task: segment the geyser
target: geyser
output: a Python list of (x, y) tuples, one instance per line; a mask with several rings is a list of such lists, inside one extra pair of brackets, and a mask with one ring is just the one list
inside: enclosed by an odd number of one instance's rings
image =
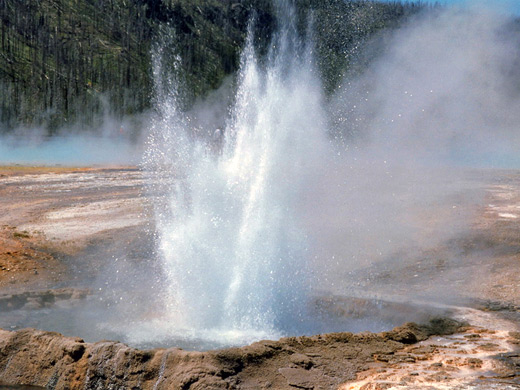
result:
[[(335, 310), (334, 295), (343, 297), (381, 295), (385, 301), (408, 300), (411, 296), (438, 300), (454, 291), (436, 274), (422, 284), (397, 283), (400, 278), (385, 280), (386, 271), (413, 269), (414, 264), (439, 260), (431, 254), (440, 246), (469, 232), (474, 209), (467, 204), (482, 204), (482, 183), (467, 174), (472, 165), (494, 167), (492, 159), (509, 154), (500, 139), (517, 146), (516, 114), (519, 101), (509, 82), (515, 57), (508, 54), (517, 36), (504, 41), (503, 32), (511, 23), (496, 14), (476, 10), (425, 12), (383, 40), (388, 44), (357, 77), (346, 78), (335, 93), (325, 98), (313, 57), (312, 33), (298, 34), (294, 9), (287, 3), (278, 4), (278, 28), (266, 56), (260, 58), (255, 52), (252, 31), (243, 50), (240, 69), (226, 116), (211, 128), (205, 120), (215, 112), (185, 109), (178, 58), (171, 54), (167, 40), (158, 46), (154, 56), (157, 108), (144, 161), (155, 197), (157, 256), (162, 263), (161, 296), (164, 310), (124, 332), (131, 343), (167, 342), (200, 348), (247, 343), (257, 339), (340, 330), (380, 330), (414, 318), (415, 313), (397, 314), (391, 320), (378, 312), (377, 303), (356, 322), (348, 320), (349, 310)], [(448, 256), (455, 265), (459, 259), (456, 244)], [(486, 52), (498, 46), (492, 67)], [(449, 53), (466, 53), (453, 59)]]
[(327, 141), (320, 83), (316, 75), (312, 59), (312, 47), (301, 42), (296, 33), (294, 11), (289, 5), (279, 8), (283, 24), (273, 40), (266, 64), (261, 66), (256, 55), (251, 31), (242, 55), (236, 95), (225, 128), (201, 131), (193, 128), (189, 117), (182, 113), (179, 100), (178, 83), (172, 76), (164, 77), (164, 57), (159, 54), (155, 59), (155, 75), (160, 80), (168, 80), (169, 90), (158, 88), (158, 118), (153, 127), (145, 164), (160, 182), (159, 187), (166, 193), (156, 210), (159, 240), (159, 256), (163, 261), (167, 282), (165, 297), (167, 303), (168, 331), (180, 336), (218, 340), (224, 343), (241, 343), (260, 338), (275, 338), (288, 333), (303, 333), (307, 324), (306, 306), (312, 277), (309, 272), (307, 235), (296, 211), (296, 204), (309, 182), (310, 176), (316, 174), (317, 163), (324, 160)]

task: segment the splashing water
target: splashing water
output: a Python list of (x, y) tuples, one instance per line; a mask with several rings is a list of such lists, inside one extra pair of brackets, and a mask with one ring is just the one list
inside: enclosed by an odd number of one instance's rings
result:
[[(211, 137), (204, 137), (194, 131), (180, 109), (178, 89), (174, 78), (166, 78), (167, 91), (158, 89), (159, 119), (154, 125), (145, 164), (161, 176), (159, 187), (168, 194), (160, 201), (158, 216), (159, 250), (167, 277), (167, 310), (174, 332), (188, 337), (217, 338), (224, 342), (246, 342), (265, 337), (279, 337), (284, 334), (303, 330), (311, 280), (306, 261), (308, 243), (295, 209), (295, 203), (305, 189), (316, 162), (322, 159), (324, 145), (328, 142), (324, 133), (321, 88), (312, 63), (311, 48), (301, 43), (297, 37), (294, 24), (290, 22), (283, 26), (274, 40), (265, 67), (260, 66), (253, 45), (251, 31), (242, 55), (236, 95), (232, 110), (224, 130), (217, 129)], [(160, 79), (163, 72), (161, 58), (157, 57), (155, 63), (155, 76)], [(285, 20), (294, 21), (291, 7), (284, 7)]]

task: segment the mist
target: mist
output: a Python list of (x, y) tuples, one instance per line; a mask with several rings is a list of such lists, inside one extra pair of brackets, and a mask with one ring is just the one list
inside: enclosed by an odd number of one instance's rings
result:
[(482, 167), (516, 168), (520, 163), (517, 152), (520, 140), (518, 130), (520, 85), (518, 66), (520, 39), (518, 24), (513, 18), (492, 10), (475, 6), (466, 8), (448, 8), (423, 14), (415, 18), (404, 27), (374, 43), (373, 49), (382, 53), (359, 78), (345, 80), (332, 100), (332, 116), (336, 131), (340, 132), (348, 149), (362, 147), (366, 151), (391, 162)]
[(0, 164), (7, 165), (15, 164), (47, 166), (51, 165), (74, 166), (109, 165), (136, 165), (140, 163), (144, 145), (144, 132), (142, 128), (149, 117), (150, 113), (144, 113), (134, 117), (116, 118), (108, 114), (103, 115), (97, 126), (88, 125), (78, 122), (66, 127), (62, 127), (52, 134), (45, 128), (32, 127), (11, 129), (0, 137)]
[[(318, 243), (317, 267), (324, 271), (324, 284), (344, 295), (360, 288), (345, 285), (344, 280), (363, 286), (361, 294), (381, 293), (377, 285), (368, 281), (371, 275), (401, 268), (424, 257), (427, 252), (450, 246), (448, 257), (454, 263), (462, 261), (460, 248), (453, 247), (452, 241), (471, 235), (477, 205), (483, 204), (486, 193), (482, 183), (492, 169), (517, 169), (520, 165), (520, 130), (520, 87), (518, 73), (520, 38), (517, 21), (498, 10), (494, 11), (488, 7), (442, 8), (421, 14), (393, 33), (379, 37), (368, 46), (368, 53), (378, 53), (363, 74), (346, 77), (329, 101), (329, 128), (335, 143), (336, 157), (328, 168), (329, 172), (308, 196), (303, 208), (312, 211), (308, 223)], [(398, 292), (407, 299), (417, 299), (422, 295), (438, 301), (460, 293), (447, 280), (437, 279), (428, 286), (386, 289), (386, 298)], [(366, 273), (354, 273), (360, 269), (367, 269)], [(374, 264), (381, 264), (379, 270), (374, 269)]]

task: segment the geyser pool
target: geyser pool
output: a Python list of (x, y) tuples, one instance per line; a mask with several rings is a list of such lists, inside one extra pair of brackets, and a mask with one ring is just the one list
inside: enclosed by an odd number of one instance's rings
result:
[(319, 165), (326, 159), (327, 141), (320, 83), (313, 65), (312, 47), (301, 42), (296, 33), (294, 11), (289, 5), (280, 6), (281, 20), (285, 21), (273, 40), (266, 65), (261, 66), (256, 55), (251, 31), (242, 55), (236, 95), (225, 128), (216, 130), (208, 137), (197, 135), (180, 109), (178, 83), (172, 75), (164, 77), (165, 58), (158, 55), (155, 59), (155, 76), (160, 81), (169, 80), (169, 89), (157, 88), (158, 119), (153, 124), (145, 166), (160, 177), (162, 190), (167, 192), (156, 209), (159, 241), (158, 255), (163, 263), (167, 281), (165, 291), (166, 312), (160, 322), (169, 322), (168, 331), (186, 337), (217, 339), (223, 342), (242, 343), (262, 338), (276, 338), (286, 334), (309, 332), (307, 307), (312, 280), (307, 263), (309, 243), (295, 206)]

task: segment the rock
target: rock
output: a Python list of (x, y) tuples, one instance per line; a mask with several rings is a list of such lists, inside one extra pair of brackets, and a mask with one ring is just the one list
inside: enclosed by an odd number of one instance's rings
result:
[(309, 369), (313, 366), (313, 362), (312, 361), (308, 356), (303, 354), (296, 353), (290, 356), (290, 362), (297, 366), (299, 366), (303, 368), (308, 370)]
[(509, 334), (510, 337), (517, 340), (520, 340), (520, 332), (514, 331), (510, 331)]
[(305, 389), (314, 389), (316, 383), (316, 379), (312, 372), (299, 368), (295, 368), (287, 367), (285, 368), (281, 368), (278, 370), (284, 377), (289, 385), (295, 387)]
[[(341, 383), (354, 380), (358, 372), (367, 369), (367, 365), (376, 358), (400, 361), (412, 360), (411, 354), (398, 353), (409, 343), (422, 338), (431, 328), (414, 324), (408, 324), (392, 331), (375, 334), (334, 333), (314, 336), (289, 337), (276, 341), (261, 341), (245, 347), (203, 352), (191, 352), (173, 348), (141, 351), (118, 342), (104, 341), (86, 344), (83, 339), (66, 337), (57, 333), (28, 329), (13, 331), (0, 330), (0, 383), (33, 385), (55, 390), (137, 389), (141, 390), (198, 389), (323, 389), (337, 388)], [(72, 291), (51, 293), (54, 300), (58, 295), (62, 299), (72, 296)], [(24, 303), (37, 296), (24, 296)]]
[(37, 291), (29, 291), (13, 294), (0, 294), (0, 311), (9, 311), (21, 309), (28, 310), (35, 310), (47, 307), (50, 307), (58, 303), (84, 299), (91, 293), (90, 290), (85, 289), (65, 288), (60, 289)]
[(29, 297), (26, 302), (27, 302), (23, 307), (23, 309), (28, 310), (33, 310), (40, 309), (44, 307), (40, 299), (31, 297)]
[(362, 386), (361, 386), (360, 390), (385, 390), (393, 388), (396, 384), (389, 382), (387, 383), (383, 382), (379, 382), (377, 383), (368, 383)]
[(475, 358), (468, 358), (466, 361), (467, 365), (471, 368), (481, 368), (483, 364), (483, 362), (481, 359)]

